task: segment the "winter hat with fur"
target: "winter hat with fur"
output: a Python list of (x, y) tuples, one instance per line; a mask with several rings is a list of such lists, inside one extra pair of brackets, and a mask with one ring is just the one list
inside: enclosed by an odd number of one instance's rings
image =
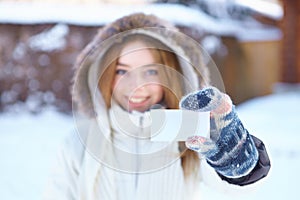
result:
[(99, 75), (99, 69), (92, 69), (92, 66), (102, 67), (94, 63), (100, 60), (107, 50), (113, 43), (115, 41), (122, 40), (123, 37), (134, 34), (143, 34), (151, 37), (157, 39), (173, 51), (177, 55), (184, 58), (185, 63), (181, 63), (183, 75), (193, 82), (195, 88), (202, 88), (210, 82), (208, 69), (203, 63), (202, 59), (203, 53), (201, 47), (195, 40), (180, 32), (175, 26), (168, 22), (153, 15), (148, 15), (140, 13), (136, 13), (121, 18), (101, 28), (93, 39), (81, 53), (78, 57), (75, 64), (75, 75), (73, 81), (72, 96), (77, 108), (89, 116), (93, 116), (94, 112), (91, 87), (87, 77), (91, 74), (95, 75), (93, 79), (94, 83)]

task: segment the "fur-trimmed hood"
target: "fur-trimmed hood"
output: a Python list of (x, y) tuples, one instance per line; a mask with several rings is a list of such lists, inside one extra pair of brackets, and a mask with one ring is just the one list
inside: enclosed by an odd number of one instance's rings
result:
[(91, 42), (81, 53), (78, 57), (75, 64), (75, 75), (73, 81), (72, 93), (73, 101), (73, 110), (76, 103), (76, 108), (90, 116), (94, 114), (95, 106), (93, 102), (94, 94), (101, 67), (99, 61), (108, 48), (116, 41), (121, 40), (125, 36), (138, 33), (153, 37), (161, 42), (173, 51), (175, 54), (180, 56), (186, 63), (181, 63), (183, 74), (191, 82), (195, 90), (201, 88), (210, 83), (208, 68), (203, 64), (203, 52), (201, 47), (196, 41), (180, 32), (174, 25), (153, 15), (147, 15), (140, 13), (136, 13), (122, 18), (99, 29), (98, 33)]

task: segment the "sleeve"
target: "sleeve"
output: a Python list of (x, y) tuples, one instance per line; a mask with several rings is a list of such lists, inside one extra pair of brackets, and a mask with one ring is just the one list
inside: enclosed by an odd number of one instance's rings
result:
[(261, 140), (252, 135), (251, 135), (259, 154), (259, 159), (254, 169), (247, 175), (246, 176), (234, 179), (232, 178), (228, 178), (220, 174), (218, 174), (221, 178), (223, 180), (227, 181), (228, 183), (242, 186), (254, 183), (259, 180), (267, 176), (271, 166), (269, 157), (264, 144)]
[(77, 153), (80, 149), (80, 143), (78, 146), (78, 139), (76, 134), (72, 134), (68, 137), (67, 137), (58, 150), (55, 162), (53, 167), (51, 168), (50, 175), (46, 184), (46, 188), (43, 192), (42, 200), (55, 200), (59, 199), (70, 200), (75, 200), (77, 195), (77, 182), (79, 174), (80, 160), (80, 154)]
[(246, 197), (248, 198), (261, 188), (266, 182), (260, 179), (264, 178), (268, 174), (270, 167), (270, 163), (269, 158), (263, 143), (260, 140), (253, 136), (252, 136), (259, 153), (259, 159), (254, 169), (247, 175), (243, 177), (236, 179), (232, 179), (224, 177), (216, 172), (216, 170), (209, 165), (206, 160), (202, 160), (199, 172), (200, 178), (200, 185), (201, 185), (200, 189), (203, 195), (216, 195), (215, 199), (219, 199), (219, 196), (226, 197), (230, 199), (241, 199)]

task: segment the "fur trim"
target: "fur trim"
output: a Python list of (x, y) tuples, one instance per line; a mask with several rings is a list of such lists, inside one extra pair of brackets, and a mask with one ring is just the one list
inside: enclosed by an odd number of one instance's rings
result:
[[(135, 14), (129, 15), (119, 19), (112, 23), (107, 25), (100, 29), (97, 34), (91, 42), (81, 53), (78, 57), (75, 64), (75, 75), (73, 81), (72, 93), (73, 101), (77, 103), (78, 109), (82, 111), (90, 116), (94, 116), (92, 97), (88, 81), (89, 72), (90, 68), (97, 59), (99, 54), (103, 53), (103, 49), (100, 49), (101, 44), (111, 37), (116, 36), (120, 33), (124, 33), (127, 31), (131, 31), (135, 29), (139, 30), (143, 30), (146, 28), (145, 34), (154, 37), (164, 43), (175, 52), (178, 52), (186, 58), (194, 68), (193, 71), (184, 75), (189, 77), (195, 75), (198, 88), (204, 87), (209, 81), (209, 73), (207, 67), (203, 64), (201, 56), (202, 54), (201, 49), (197, 42), (191, 39), (187, 40), (187, 36), (182, 34), (164, 35), (164, 33), (159, 34), (151, 31), (151, 28), (161, 28), (179, 32), (176, 27), (164, 20), (160, 19), (153, 15), (147, 15), (140, 13)], [(188, 69), (181, 69), (184, 71)]]

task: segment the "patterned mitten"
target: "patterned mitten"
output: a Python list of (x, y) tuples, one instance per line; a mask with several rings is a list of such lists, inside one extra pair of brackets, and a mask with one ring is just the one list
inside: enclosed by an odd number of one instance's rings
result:
[(216, 87), (209, 87), (202, 90), (186, 95), (180, 102), (180, 108), (182, 109), (191, 110), (199, 112), (204, 111), (210, 111), (211, 115), (211, 125), (210, 138), (207, 138), (199, 136), (191, 136), (186, 142), (186, 147), (200, 153), (215, 170), (222, 175), (231, 178), (238, 178), (246, 175), (255, 167), (258, 160), (258, 152), (252, 139), (247, 130), (243, 126), (239, 118), (238, 117), (233, 104), (229, 96), (221, 92)]

